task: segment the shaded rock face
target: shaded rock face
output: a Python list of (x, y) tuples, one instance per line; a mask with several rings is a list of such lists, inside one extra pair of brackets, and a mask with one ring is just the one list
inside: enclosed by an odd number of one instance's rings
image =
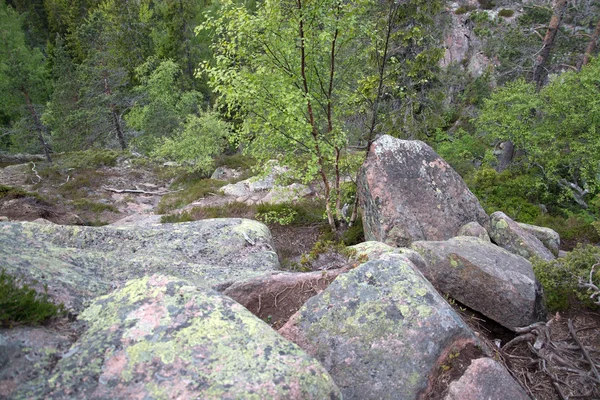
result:
[(518, 223), (519, 226), (534, 236), (539, 240), (540, 240), (545, 247), (552, 252), (555, 257), (558, 257), (560, 249), (560, 235), (555, 231), (549, 228), (545, 227), (541, 227), (533, 225), (522, 223)]
[(445, 293), (469, 307), (481, 313), (509, 329), (528, 325), (543, 319), (544, 315), (542, 304), (543, 296), (540, 284), (535, 278), (531, 263), (525, 259), (490, 243), (474, 237), (457, 237), (446, 241), (421, 241), (413, 243), (412, 247), (420, 253), (426, 261), (425, 266), (420, 268), (425, 276), (440, 292)]
[(249, 310), (276, 329), (280, 327), (311, 297), (321, 292), (340, 274), (346, 271), (345, 268), (327, 271), (306, 273), (279, 273), (251, 279), (234, 283), (222, 292)]
[(459, 350), (476, 342), (476, 338), (465, 324), (407, 258), (398, 254), (384, 254), (379, 259), (367, 262), (355, 269), (338, 277), (325, 291), (309, 300), (280, 331), (283, 336), (295, 342), (320, 361), (329, 372), (342, 392), (344, 399), (415, 399), (427, 391), (432, 376), (439, 368), (450, 349)]
[(88, 327), (66, 356), (59, 360), (51, 377), (46, 380), (34, 380), (20, 390), (16, 397), (55, 398), (141, 398), (263, 399), (340, 399), (340, 394), (333, 381), (321, 365), (295, 345), (287, 341), (243, 307), (232, 300), (211, 290), (200, 291), (190, 282), (160, 275), (153, 276), (131, 281), (123, 288), (95, 300), (81, 315)]
[(469, 222), (474, 221), (486, 227), (488, 221), (488, 217), (476, 198), (469, 190), (460, 176), (426, 144), (420, 141), (408, 141), (396, 139), (386, 134), (373, 143), (369, 151), (368, 158), (359, 171), (358, 189), (366, 240), (375, 240), (399, 247), (405, 247), (418, 240), (444, 240), (453, 237), (462, 226)]
[(530, 260), (535, 257), (537, 257), (547, 261), (555, 259), (554, 254), (535, 236), (526, 230), (501, 211), (497, 211), (490, 215), (490, 225), (489, 234), (492, 241), (502, 247), (513, 253), (521, 256)]
[(22, 275), (48, 285), (48, 293), (55, 301), (64, 303), (70, 310), (81, 311), (89, 300), (109, 292), (128, 280), (158, 272), (187, 279), (202, 288), (223, 288), (236, 281), (262, 275), (278, 268), (278, 260), (273, 248), (270, 232), (264, 224), (254, 221), (242, 219), (215, 219), (177, 224), (168, 224), (146, 227), (89, 227), (46, 225), (26, 223), (0, 223), (0, 263), (9, 273)]
[(37, 378), (47, 376), (47, 372), (52, 369), (57, 359), (67, 352), (71, 346), (73, 341), (67, 332), (59, 331), (41, 326), (35, 327), (20, 326), (9, 329), (0, 329), (0, 399), (13, 399), (16, 391), (23, 382), (27, 382)]
[(516, 400), (530, 400), (530, 398), (504, 367), (494, 360), (490, 358), (481, 358), (473, 361), (460, 379), (451, 383), (445, 400), (503, 400), (507, 399)]

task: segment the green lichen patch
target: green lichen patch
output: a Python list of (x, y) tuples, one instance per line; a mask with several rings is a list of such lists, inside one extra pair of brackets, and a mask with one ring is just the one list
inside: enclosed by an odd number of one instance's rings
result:
[(308, 399), (341, 398), (336, 385), (323, 367), (294, 344), (287, 341), (244, 308), (227, 297), (210, 290), (206, 291), (199, 290), (189, 282), (159, 274), (129, 282), (124, 288), (96, 300), (80, 317), (89, 327), (75, 345), (73, 354), (60, 360), (47, 384), (34, 394), (39, 398), (122, 398), (129, 394), (143, 398), (264, 399)]
[(395, 254), (384, 254), (339, 277), (322, 293), (310, 299), (286, 327), (282, 328), (282, 334), (300, 343), (327, 368), (340, 388), (345, 399), (383, 399), (416, 398), (428, 386), (428, 377), (447, 344), (460, 338), (475, 341), (474, 337), (470, 330), (419, 272), (405, 255)]
[(76, 311), (81, 311), (89, 300), (106, 293), (131, 279), (155, 273), (161, 273), (188, 279), (198, 286), (209, 288), (258, 276), (278, 268), (277, 256), (272, 246), (272, 239), (268, 228), (260, 222), (241, 219), (215, 219), (174, 225), (161, 225), (145, 227), (89, 227), (46, 225), (26, 223), (8, 223), (0, 225), (0, 265), (4, 265), (7, 272), (43, 282), (48, 285), (48, 295), (53, 299)]

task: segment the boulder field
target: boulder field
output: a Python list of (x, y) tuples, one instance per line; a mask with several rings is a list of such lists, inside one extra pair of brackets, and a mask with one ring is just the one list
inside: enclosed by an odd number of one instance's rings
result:
[[(182, 398), (225, 399), (525, 399), (529, 396), (501, 365), (489, 357), (494, 355), (445, 300), (451, 297), (511, 330), (544, 319), (543, 296), (529, 260), (534, 257), (546, 259), (556, 256), (560, 238), (551, 230), (516, 223), (500, 212), (489, 218), (459, 176), (424, 143), (404, 141), (385, 136), (374, 142), (361, 170), (358, 189), (367, 241), (354, 247), (355, 255), (346, 269), (303, 273), (281, 272), (269, 230), (259, 222), (242, 219), (217, 219), (178, 224), (87, 227), (0, 222), (0, 265), (8, 272), (47, 288), (51, 299), (64, 303), (70, 311), (70, 320), (57, 325), (0, 329), (0, 398), (31, 399), (159, 399)], [(442, 388), (443, 376), (454, 377)]]

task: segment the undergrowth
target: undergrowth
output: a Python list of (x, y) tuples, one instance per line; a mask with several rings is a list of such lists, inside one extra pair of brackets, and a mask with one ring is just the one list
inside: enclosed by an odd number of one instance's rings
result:
[[(579, 304), (588, 307), (597, 307), (590, 297), (591, 292), (579, 284), (589, 282), (591, 270), (594, 265), (600, 262), (600, 247), (592, 245), (578, 245), (573, 251), (568, 253), (565, 257), (550, 261), (535, 260), (533, 267), (536, 277), (543, 286), (546, 305), (549, 311), (555, 311), (575, 307)], [(600, 285), (600, 266), (596, 266), (592, 278), (593, 284)]]
[(57, 305), (51, 302), (47, 293), (47, 286), (44, 284), (44, 293), (39, 293), (25, 283), (22, 278), (16, 277), (7, 273), (4, 269), (0, 269), (0, 325), (5, 326), (12, 326), (18, 324), (40, 324), (55, 316), (63, 314), (65, 310), (63, 304)]

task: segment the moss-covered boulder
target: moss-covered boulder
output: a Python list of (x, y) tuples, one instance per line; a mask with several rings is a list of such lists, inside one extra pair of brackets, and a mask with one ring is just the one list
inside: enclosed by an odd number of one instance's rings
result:
[(168, 224), (144, 227), (129, 226), (121, 227), (92, 227), (45, 225), (29, 223), (0, 223), (0, 263), (9, 273), (23, 276), (48, 286), (48, 293), (55, 301), (62, 302), (70, 309), (81, 311), (87, 302), (97, 296), (105, 294), (121, 286), (125, 281), (155, 273), (161, 273), (184, 278), (203, 288), (223, 288), (235, 281), (255, 277), (278, 268), (279, 264), (268, 228), (260, 222), (243, 219), (213, 219), (179, 224)]
[(522, 227), (501, 211), (497, 211), (490, 215), (490, 223), (489, 234), (492, 241), (502, 247), (513, 253), (521, 256), (530, 260), (537, 258), (548, 261), (555, 259), (555, 255), (533, 234)]
[(342, 392), (344, 399), (416, 399), (429, 391), (437, 373), (449, 354), (478, 343), (472, 332), (432, 286), (404, 255), (397, 254), (384, 254), (378, 259), (366, 262), (350, 272), (341, 275), (322, 293), (310, 299), (279, 332), (287, 338), (295, 342), (320, 361), (329, 372)]
[(227, 297), (211, 290), (200, 290), (191, 282), (161, 275), (155, 275), (128, 282), (126, 286), (108, 295), (97, 298), (79, 317), (87, 323), (87, 329), (70, 350), (57, 363), (50, 378), (46, 380), (34, 380), (20, 390), (15, 398), (64, 399), (121, 399), (125, 398), (158, 399), (178, 398), (187, 399), (340, 399), (339, 391), (330, 376), (320, 364), (295, 345), (287, 341), (243, 307)]
[(369, 155), (359, 172), (357, 188), (359, 194), (363, 225), (366, 239), (379, 241), (398, 247), (405, 247), (418, 240), (445, 240), (455, 236), (458, 230), (468, 222), (474, 221), (484, 226), (488, 224), (488, 217), (475, 196), (468, 188), (460, 176), (431, 147), (420, 141), (410, 141), (397, 139), (384, 135), (374, 142), (369, 150)]
[(463, 236), (444, 241), (417, 241), (411, 247), (420, 253), (427, 262), (420, 269), (428, 280), (441, 292), (446, 294), (504, 326), (510, 329), (531, 324), (544, 318), (542, 289), (535, 277), (531, 262), (504, 249), (478, 238)]

